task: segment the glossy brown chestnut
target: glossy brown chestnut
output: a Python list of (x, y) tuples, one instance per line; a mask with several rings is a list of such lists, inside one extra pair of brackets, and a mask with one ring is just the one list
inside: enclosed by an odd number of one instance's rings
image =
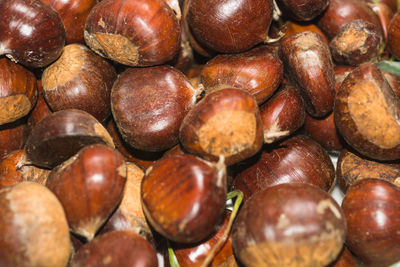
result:
[(27, 132), (28, 132), (26, 123), (24, 119), (19, 120), (12, 123), (5, 124), (0, 126), (0, 159), (2, 158), (11, 152), (15, 150), (22, 149), (25, 143), (27, 136)]
[(399, 121), (400, 113), (400, 100), (393, 92), (390, 86), (376, 65), (371, 63), (365, 63), (351, 72), (344, 80), (336, 95), (335, 110), (334, 116), (336, 125), (341, 135), (349, 145), (365, 156), (378, 160), (394, 160), (400, 158), (400, 125)]
[(328, 6), (331, 0), (280, 0), (276, 2), (282, 6), (283, 8), (282, 12), (286, 14), (289, 13), (288, 15), (295, 20), (302, 21), (309, 21), (313, 19), (323, 12)]
[(396, 186), (386, 181), (375, 179), (363, 179), (350, 187), (343, 200), (342, 207), (346, 218), (348, 230), (346, 238), (346, 244), (353, 254), (363, 263), (367, 266), (388, 266), (397, 262), (400, 260), (400, 227), (398, 214), (400, 203), (400, 189)]
[(5, 0), (0, 2), (0, 13), (4, 15), (0, 23), (0, 55), (5, 55), (14, 61), (30, 67), (43, 67), (48, 65), (59, 57), (65, 42), (65, 31), (63, 23), (57, 12), (50, 7), (39, 0)]
[(88, 16), (91, 9), (97, 3), (96, 0), (40, 0), (43, 2), (53, 8), (60, 16), (65, 28), (66, 34), (66, 44), (75, 43), (84, 43), (84, 28), (87, 16)]
[(87, 19), (84, 33), (84, 37), (87, 45), (94, 51), (102, 56), (113, 60), (119, 63), (131, 66), (150, 66), (162, 64), (173, 59), (180, 47), (180, 28), (179, 23), (173, 11), (164, 0), (142, 0), (138, 1), (106, 0), (95, 5), (91, 11)]
[(339, 184), (342, 191), (346, 192), (350, 186), (360, 180), (368, 178), (373, 178), (385, 180), (394, 184), (400, 186), (400, 163), (386, 163), (374, 161), (367, 159), (347, 150), (348, 149), (343, 149), (340, 153), (338, 158), (336, 171), (338, 184)]
[(75, 254), (69, 266), (72, 267), (97, 267), (108, 266), (129, 267), (133, 266), (152, 267), (157, 267), (158, 266), (157, 254), (154, 248), (143, 238), (131, 231), (127, 230), (128, 231), (117, 231), (101, 235), (85, 245)]
[(68, 109), (53, 113), (42, 120), (33, 128), (27, 140), (24, 148), (25, 152), (25, 163), (31, 163), (40, 167), (52, 168), (66, 160), (78, 152), (83, 147), (92, 144), (100, 143), (114, 147), (113, 140), (105, 128), (92, 116), (84, 111), (72, 109)]
[(37, 99), (37, 93), (36, 80), (33, 74), (25, 68), (18, 64), (12, 62), (5, 58), (1, 58), (0, 63), (0, 125), (16, 121), (16, 120), (21, 118), (28, 114), (35, 104)]
[(400, 12), (397, 12), (393, 17), (390, 22), (388, 30), (388, 40), (387, 42), (388, 48), (391, 54), (398, 59), (400, 59)]
[(35, 183), (23, 182), (7, 188), (0, 191), (0, 266), (22, 266), (65, 267), (68, 263), (70, 252), (70, 242), (68, 226), (64, 211), (60, 203), (51, 191), (44, 186)]
[(113, 87), (111, 97), (111, 103), (112, 113), (117, 126), (124, 140), (136, 149), (148, 151), (160, 151), (168, 149), (172, 147), (178, 143), (178, 138), (179, 128), (184, 117), (195, 104), (197, 94), (186, 77), (180, 72), (174, 68), (169, 66), (157, 66), (146, 68), (133, 68), (129, 69), (119, 76)]
[(219, 55), (208, 61), (206, 65), (202, 68), (201, 75), (201, 81), (207, 93), (227, 87), (247, 90), (250, 94), (254, 96), (258, 104), (262, 103), (272, 95), (278, 87), (281, 81), (283, 73), (283, 65), (278, 56), (277, 49), (271, 46), (262, 45), (249, 51), (237, 54)]
[(47, 181), (47, 187), (57, 196), (64, 208), (71, 231), (84, 237), (88, 240), (92, 239), (97, 231), (120, 202), (122, 197), (124, 188), (126, 181), (126, 165), (125, 160), (121, 154), (116, 150), (105, 145), (95, 144), (83, 148), (77, 154), (55, 168), (51, 172)]
[(42, 84), (46, 101), (54, 112), (65, 109), (78, 109), (83, 110), (94, 116), (99, 122), (104, 122), (111, 113), (110, 102), (111, 88), (117, 76), (113, 66), (104, 59), (93, 52), (83, 45), (79, 44), (72, 44), (64, 47), (61, 57), (55, 62), (44, 70), (42, 77)]
[(260, 115), (263, 126), (264, 135), (264, 143), (270, 144), (286, 137), (290, 135), (300, 128), (304, 124), (305, 114), (305, 109), (303, 100), (297, 88), (287, 84), (284, 84), (280, 90), (270, 99), (265, 103), (260, 106)]
[(180, 140), (184, 149), (191, 153), (200, 155), (208, 160), (217, 161), (220, 155), (224, 156), (226, 165), (231, 165), (252, 156), (261, 148), (263, 141), (263, 132), (258, 106), (254, 98), (247, 92), (240, 89), (226, 88), (211, 93), (207, 95), (187, 114), (182, 123), (179, 134)]
[(176, 155), (164, 158), (157, 161), (147, 170), (141, 185), (141, 196), (144, 214), (153, 228), (167, 238), (176, 242), (185, 243), (192, 243), (201, 241), (207, 237), (216, 230), (217, 225), (221, 218), (225, 205), (227, 188), (225, 166), (215, 165), (212, 164), (192, 155)]
[(236, 256), (246, 267), (253, 266), (325, 266), (337, 258), (342, 249), (346, 234), (346, 224), (342, 210), (331, 196), (317, 187), (307, 184), (293, 183), (273, 186), (257, 193), (244, 204), (233, 226), (232, 235), (233, 248)]
[(334, 185), (335, 179), (335, 170), (332, 162), (326, 151), (317, 143), (311, 139), (305, 136), (295, 136), (281, 143), (274, 148), (266, 147), (262, 150), (261, 154), (258, 154), (243, 165), (235, 178), (233, 187), (242, 191), (246, 200), (255, 193), (262, 190), (275, 185), (285, 183), (305, 183), (314, 185), (325, 191), (330, 191)]
[(272, 15), (273, 5), (271, 0), (251, 0), (245, 1), (231, 0), (227, 1), (197, 0), (189, 0), (188, 5), (187, 21), (194, 37), (203, 48), (222, 53), (236, 53), (245, 51), (262, 42), (267, 38), (268, 31), (272, 20)]
[(333, 63), (331, 57), (328, 45), (319, 34), (313, 31), (305, 31), (284, 37), (281, 41), (280, 54), (287, 70), (287, 74), (290, 80), (297, 84), (305, 101), (306, 111), (311, 115), (317, 117), (322, 117), (332, 111), (335, 96)]

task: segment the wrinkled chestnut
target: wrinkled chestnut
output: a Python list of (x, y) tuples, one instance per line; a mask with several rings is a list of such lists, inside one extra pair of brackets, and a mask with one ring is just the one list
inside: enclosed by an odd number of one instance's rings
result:
[(95, 145), (87, 146), (80, 150), (77, 154), (55, 168), (50, 172), (46, 185), (57, 197), (63, 206), (71, 231), (84, 237), (88, 240), (92, 239), (99, 228), (106, 220), (121, 200), (126, 180), (126, 165), (123, 156), (116, 150), (104, 145), (97, 144)]
[(110, 106), (110, 98), (112, 86), (116, 77), (116, 73), (111, 64), (84, 46), (79, 44), (72, 44), (64, 47), (63, 53), (59, 59), (44, 70), (42, 77), (42, 83), (45, 99), (53, 111), (57, 111), (65, 109), (78, 109), (83, 110), (94, 116), (99, 122), (104, 122), (111, 113)]
[(180, 128), (179, 136), (183, 148), (189, 152), (200, 155), (208, 160), (217, 161), (220, 155), (224, 156), (226, 165), (231, 165), (249, 157), (255, 154), (262, 147), (263, 139), (262, 126), (258, 107), (254, 98), (247, 92), (243, 90), (230, 88), (226, 88), (208, 94), (191, 109), (184, 119)]
[(147, 170), (141, 186), (141, 196), (144, 214), (153, 228), (164, 236), (176, 242), (187, 243), (193, 243), (203, 240), (216, 230), (217, 225), (222, 216), (225, 205), (227, 188), (225, 166), (214, 165), (201, 159), (191, 155), (175, 155), (169, 157), (163, 158), (157, 161), (150, 167)]
[(292, 183), (294, 184), (283, 184), (271, 187), (257, 193), (244, 204), (234, 224), (232, 232), (232, 242), (235, 254), (246, 267), (253, 266), (325, 266), (336, 259), (342, 248), (346, 234), (346, 225), (344, 216), (340, 207), (329, 194), (314, 186), (306, 184)]

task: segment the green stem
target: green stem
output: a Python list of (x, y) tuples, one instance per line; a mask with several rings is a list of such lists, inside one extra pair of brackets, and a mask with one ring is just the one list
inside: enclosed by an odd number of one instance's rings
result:
[(179, 263), (175, 255), (174, 251), (171, 246), (169, 241), (167, 239), (168, 248), (169, 262), (171, 267), (180, 267)]
[(213, 248), (204, 261), (201, 266), (201, 267), (205, 267), (209, 266), (209, 265), (215, 256), (215, 255), (226, 241), (227, 240), (232, 227), (233, 222), (238, 212), (238, 211), (243, 199), (243, 193), (239, 190), (234, 190), (236, 191), (232, 191), (227, 194), (227, 200), (229, 200), (236, 197), (236, 199), (229, 220), (228, 224), (222, 236)]

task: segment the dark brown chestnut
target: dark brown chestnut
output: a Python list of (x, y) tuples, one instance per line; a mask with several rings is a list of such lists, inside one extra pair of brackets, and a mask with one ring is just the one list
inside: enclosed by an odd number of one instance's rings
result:
[(3, 18), (0, 22), (0, 55), (5, 55), (14, 61), (30, 67), (43, 67), (48, 65), (59, 57), (65, 42), (65, 31), (63, 23), (58, 13), (50, 7), (39, 0), (5, 0), (0, 2), (0, 13), (3, 14)]
[(263, 45), (242, 53), (223, 55), (219, 55), (208, 61), (206, 65), (202, 68), (201, 75), (201, 82), (207, 93), (226, 87), (244, 89), (254, 96), (258, 104), (262, 103), (272, 95), (278, 87), (281, 81), (283, 73), (283, 65), (278, 56), (277, 51), (274, 47)]
[(41, 80), (46, 101), (53, 111), (57, 111), (65, 109), (78, 109), (83, 110), (94, 116), (99, 122), (104, 122), (111, 115), (110, 102), (111, 88), (117, 76), (113, 66), (104, 59), (93, 52), (83, 45), (79, 44), (72, 44), (64, 47), (61, 57), (51, 65), (44, 70)]
[(113, 60), (119, 63), (131, 66), (152, 66), (162, 64), (173, 59), (180, 47), (180, 28), (179, 23), (173, 11), (164, 0), (142, 0), (138, 1), (108, 0), (104, 0), (93, 7), (87, 19), (84, 33), (84, 37), (87, 45), (94, 51), (102, 56)]
[(146, 68), (133, 68), (129, 69), (119, 76), (113, 87), (111, 97), (111, 106), (113, 116), (120, 133), (126, 142), (137, 149), (147, 151), (160, 151), (168, 149), (172, 147), (178, 143), (178, 138), (179, 128), (185, 116), (191, 108), (195, 105), (197, 94), (186, 77), (180, 72), (174, 68), (169, 66), (158, 66)]
[(263, 139), (262, 126), (258, 106), (254, 98), (247, 92), (241, 89), (225, 88), (208, 94), (191, 109), (184, 119), (181, 126), (179, 134), (180, 140), (184, 149), (191, 153), (200, 155), (208, 160), (215, 161), (219, 159), (220, 155), (224, 156), (226, 165), (231, 165), (254, 155), (262, 147)]
[(365, 63), (348, 74), (338, 91), (336, 97), (334, 118), (337, 127), (341, 135), (349, 145), (365, 156), (378, 160), (394, 160), (400, 158), (400, 126), (399, 122), (400, 112), (400, 99), (396, 96), (388, 83), (376, 65), (371, 63)]
[(47, 187), (57, 196), (64, 208), (71, 231), (84, 237), (88, 240), (92, 239), (97, 231), (120, 202), (122, 197), (124, 188), (126, 181), (126, 165), (125, 160), (121, 154), (116, 150), (105, 145), (96, 144), (85, 147), (72, 157), (52, 170), (47, 180)]
[(262, 152), (249, 160), (248, 162), (244, 162), (237, 174), (234, 181), (233, 187), (242, 191), (246, 200), (255, 193), (271, 186), (284, 183), (306, 183), (314, 185), (325, 191), (330, 191), (334, 185), (335, 179), (335, 170), (332, 162), (327, 152), (317, 143), (308, 137), (304, 136), (294, 136), (279, 144), (275, 147), (267, 147), (263, 148)]
[(149, 267), (155, 267), (159, 266), (158, 263), (156, 250), (144, 239), (132, 231), (127, 230), (125, 231), (116, 231), (99, 236), (79, 249), (69, 264), (70, 267), (103, 267), (107, 266), (130, 267), (134, 266)]
[(147, 169), (146, 173), (141, 185), (141, 196), (144, 214), (153, 228), (167, 238), (176, 242), (185, 243), (191, 243), (198, 242), (204, 239), (214, 232), (221, 218), (225, 206), (227, 189), (226, 180), (226, 173), (224, 164), (214, 165), (199, 158), (192, 155), (176, 155), (160, 159)]
[(400, 189), (396, 186), (386, 181), (375, 179), (363, 179), (351, 186), (343, 199), (342, 207), (347, 223), (348, 230), (346, 238), (346, 244), (353, 254), (363, 263), (367, 266), (388, 266), (397, 262), (400, 260), (400, 226), (398, 213), (400, 205)]
[(342, 249), (346, 234), (346, 222), (341, 208), (331, 196), (317, 187), (311, 185), (298, 183), (288, 183), (271, 187), (257, 193), (244, 204), (234, 224), (232, 232), (232, 243), (235, 254), (246, 267), (253, 266), (284, 266), (288, 267), (301, 266), (325, 266), (336, 259)]
[(284, 13), (294, 20), (303, 21), (309, 21), (313, 19), (323, 12), (328, 6), (331, 0), (280, 0), (276, 2), (278, 3), (282, 9), (282, 13)]
[(387, 42), (388, 48), (391, 54), (398, 59), (400, 59), (400, 12), (397, 12), (393, 17), (390, 22), (388, 30), (388, 40)]

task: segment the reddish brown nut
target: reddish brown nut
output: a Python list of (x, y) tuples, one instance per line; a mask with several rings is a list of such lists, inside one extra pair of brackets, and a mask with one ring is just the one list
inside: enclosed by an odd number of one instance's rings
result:
[(126, 181), (126, 165), (123, 156), (116, 150), (104, 145), (97, 144), (95, 145), (87, 146), (82, 149), (74, 156), (51, 171), (47, 181), (47, 187), (57, 196), (64, 208), (71, 231), (84, 237), (88, 240), (92, 239), (97, 231), (120, 202), (122, 197), (124, 188)]
[(141, 196), (144, 214), (153, 228), (167, 238), (176, 242), (187, 243), (191, 243), (198, 242), (204, 239), (214, 232), (221, 217), (225, 206), (226, 198), (226, 177), (225, 166), (218, 165), (214, 165), (201, 159), (191, 155), (175, 155), (158, 160), (147, 170), (141, 186)]
[(400, 260), (400, 228), (398, 211), (400, 206), (400, 191), (398, 187), (386, 181), (375, 179), (363, 179), (350, 187), (343, 200), (342, 206), (346, 219), (348, 229), (346, 239), (346, 244), (353, 254), (363, 263), (367, 266), (388, 266), (397, 262)]
[(36, 104), (29, 115), (28, 119), (27, 120), (27, 124), (28, 132), (30, 132), (34, 126), (44, 118), (51, 114), (52, 114), (52, 112), (50, 108), (46, 102), (42, 93), (41, 92), (38, 96)]
[(255, 193), (262, 190), (275, 185), (285, 183), (306, 183), (314, 185), (325, 191), (330, 191), (334, 185), (335, 179), (335, 170), (332, 162), (327, 152), (317, 143), (311, 139), (305, 136), (295, 136), (281, 143), (275, 148), (266, 148), (262, 150), (261, 154), (254, 157), (247, 162), (237, 174), (234, 181), (233, 187), (242, 191), (246, 200)]
[(40, 167), (52, 168), (66, 160), (78, 152), (82, 148), (87, 145), (99, 143), (108, 145), (114, 147), (113, 140), (105, 128), (92, 116), (84, 111), (72, 109), (68, 109), (53, 113), (42, 120), (33, 128), (27, 140), (24, 148), (25, 152), (25, 163), (31, 163)]
[(334, 37), (330, 43), (330, 47), (333, 59), (337, 62), (341, 64), (356, 66), (369, 61), (377, 61), (383, 46), (383, 37), (379, 28), (374, 24), (360, 20), (353, 20), (341, 28), (338, 34)]
[(350, 186), (360, 180), (368, 178), (373, 178), (385, 180), (394, 184), (400, 186), (400, 163), (386, 163), (374, 161), (367, 159), (349, 151), (345, 149), (340, 152), (337, 163), (337, 167), (336, 171), (338, 183), (342, 191), (346, 192)]
[(65, 267), (68, 263), (70, 252), (70, 242), (68, 226), (64, 211), (60, 203), (51, 191), (44, 186), (35, 183), (23, 182), (7, 188), (0, 191), (0, 266), (32, 266), (55, 267)]
[(4, 15), (0, 23), (0, 55), (5, 55), (14, 61), (30, 67), (43, 67), (48, 65), (59, 57), (65, 42), (65, 31), (63, 23), (57, 12), (50, 7), (39, 0), (5, 0), (0, 2), (0, 13)]
[(375, 64), (370, 63), (366, 63), (357, 68), (348, 75), (343, 82), (337, 93), (335, 105), (335, 123), (341, 135), (349, 145), (365, 156), (379, 160), (392, 160), (400, 158), (400, 125), (399, 121), (400, 113), (400, 100), (393, 92), (390, 86)]
[(387, 38), (389, 25), (392, 18), (393, 18), (394, 14), (397, 10), (397, 8), (393, 10), (387, 4), (383, 2), (381, 2), (375, 3), (377, 2), (369, 4), (372, 9), (374, 12), (378, 17), (382, 28), (382, 32), (384, 39), (385, 43), (387, 43)]
[(134, 266), (151, 267), (157, 267), (158, 266), (157, 254), (154, 248), (143, 238), (131, 231), (127, 230), (128, 231), (117, 231), (101, 235), (85, 245), (77, 252), (71, 261), (69, 267), (96, 267), (107, 266), (130, 267)]
[(400, 59), (400, 11), (399, 10), (393, 17), (390, 22), (388, 30), (388, 40), (387, 42), (388, 48), (391, 54), (398, 59)]
[(37, 98), (37, 93), (36, 80), (33, 74), (25, 68), (20, 65), (16, 64), (5, 58), (1, 58), (0, 63), (0, 125), (16, 121), (16, 120), (21, 118), (28, 114), (35, 105)]
[(286, 137), (290, 135), (300, 128), (303, 125), (305, 117), (305, 109), (303, 100), (297, 88), (287, 84), (285, 84), (275, 95), (260, 107), (260, 113), (263, 129), (264, 143), (270, 144)]
[(113, 60), (119, 63), (131, 66), (150, 66), (162, 64), (173, 59), (180, 47), (180, 28), (179, 23), (173, 11), (164, 0), (142, 0), (138, 1), (106, 0), (96, 4), (91, 11), (87, 19), (84, 33), (84, 37), (87, 45), (93, 50), (102, 56)]
[(249, 0), (244, 2), (233, 0), (228, 1), (196, 0), (192, 0), (187, 3), (188, 13), (186, 18), (192, 33), (196, 41), (204, 48), (223, 53), (234, 53), (246, 51), (266, 39), (272, 19), (273, 4), (271, 0)]
[(346, 234), (346, 224), (342, 210), (331, 196), (317, 187), (306, 184), (294, 183), (292, 184), (283, 184), (271, 187), (257, 193), (244, 204), (234, 224), (232, 232), (232, 241), (235, 254), (245, 266), (325, 266), (336, 259), (342, 248)]
[(205, 88), (206, 93), (225, 88), (237, 88), (247, 90), (250, 94), (254, 96), (258, 104), (262, 103), (272, 95), (278, 87), (281, 81), (283, 72), (283, 65), (277, 54), (277, 50), (273, 47), (264, 45), (255, 48), (249, 51), (237, 54), (222, 55), (218, 55), (212, 59), (202, 68), (201, 75), (201, 82)]
[(113, 116), (120, 133), (126, 142), (135, 148), (140, 150), (151, 151), (162, 151), (171, 148), (179, 142), (178, 138), (179, 128), (185, 115), (195, 104), (197, 94), (186, 77), (180, 72), (173, 67), (165, 66), (157, 66), (146, 68), (133, 68), (129, 69), (119, 76), (113, 86), (111, 98), (111, 105)]
[(12, 123), (5, 124), (0, 126), (0, 159), (2, 158), (11, 152), (15, 150), (22, 149), (25, 143), (27, 136), (27, 132), (28, 132), (26, 124), (24, 119), (19, 120)]
[(254, 98), (247, 92), (243, 90), (230, 88), (226, 88), (211, 93), (207, 95), (187, 114), (182, 123), (179, 134), (181, 143), (184, 149), (191, 153), (200, 155), (208, 160), (217, 161), (220, 155), (224, 156), (226, 165), (231, 165), (252, 156), (261, 148), (263, 141), (262, 125), (258, 107)]
[(283, 12), (288, 15), (295, 20), (304, 21), (309, 21), (313, 19), (323, 12), (328, 6), (331, 0), (280, 0), (276, 2), (281, 6)]
[(43, 2), (53, 8), (60, 16), (63, 23), (65, 27), (66, 35), (66, 44), (75, 43), (84, 43), (84, 28), (87, 16), (88, 16), (91, 9), (96, 4), (96, 0), (40, 0)]
[(328, 45), (319, 34), (313, 31), (306, 31), (287, 36), (282, 39), (280, 49), (282, 60), (287, 68), (289, 77), (294, 83), (298, 85), (304, 98), (307, 112), (311, 115), (317, 117), (321, 117), (328, 114), (333, 108), (335, 94), (334, 83), (334, 73), (332, 60)]
[(83, 110), (94, 116), (99, 122), (104, 122), (111, 115), (110, 102), (111, 89), (117, 75), (112, 65), (83, 45), (79, 44), (72, 44), (64, 47), (61, 57), (51, 65), (44, 70), (42, 77), (42, 82), (45, 99), (53, 111), (57, 111), (65, 109), (78, 109)]
[(397, 10), (398, 9), (397, 0), (364, 0), (364, 2), (372, 4), (376, 4), (376, 3), (380, 4), (384, 4), (388, 6), (391, 10), (391, 11), (395, 13)]

